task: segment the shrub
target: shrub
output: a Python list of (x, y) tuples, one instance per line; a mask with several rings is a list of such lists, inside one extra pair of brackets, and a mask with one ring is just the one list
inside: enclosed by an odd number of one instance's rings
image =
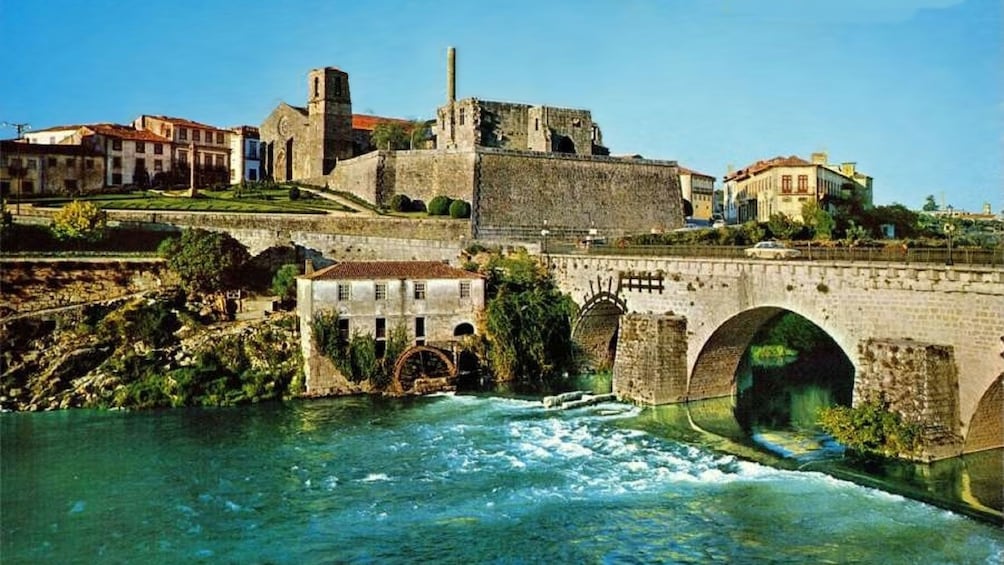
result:
[(450, 204), (449, 213), (452, 218), (469, 218), (471, 213), (471, 208), (470, 204), (462, 200), (455, 200)]
[(52, 232), (57, 239), (64, 240), (70, 240), (97, 241), (103, 238), (105, 234), (106, 222), (105, 214), (91, 202), (75, 200), (61, 208), (53, 214)]
[(409, 212), (412, 208), (412, 201), (407, 195), (401, 194), (396, 194), (391, 198), (390, 207), (393, 211), (400, 212)]
[(424, 201), (417, 199), (412, 201), (411, 206), (411, 210), (415, 212), (426, 212), (427, 209)]
[(434, 197), (428, 204), (428, 214), (431, 216), (443, 216), (449, 214), (450, 210), (450, 206), (453, 201), (447, 196), (440, 195)]
[(301, 196), (300, 190), (298, 186), (294, 185), (289, 188), (288, 196), (291, 201), (299, 200)]
[(899, 414), (890, 411), (886, 402), (869, 401), (852, 408), (840, 406), (826, 408), (820, 411), (819, 420), (821, 427), (848, 449), (861, 453), (870, 453), (888, 456), (913, 454), (918, 447), (919, 434), (920, 430), (918, 425), (904, 422)]
[(300, 268), (298, 264), (284, 264), (276, 273), (271, 282), (271, 289), (273, 293), (280, 297), (282, 301), (295, 299), (296, 295), (296, 278), (300, 273)]

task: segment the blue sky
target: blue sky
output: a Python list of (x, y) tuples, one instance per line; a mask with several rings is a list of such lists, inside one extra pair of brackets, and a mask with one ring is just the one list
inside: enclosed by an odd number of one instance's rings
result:
[[(740, 168), (760, 158), (827, 151), (832, 162), (852, 161), (875, 178), (876, 203), (899, 202), (918, 209), (928, 193), (958, 208), (975, 210), (988, 201), (997, 213), (1004, 207), (1002, 9), (1000, 0), (807, 0), (521, 1), (484, 3), (467, 0), (406, 1), (102, 0), (0, 0), (0, 52), (5, 53), (0, 82), (0, 121), (30, 123), (35, 130), (62, 124), (104, 121), (127, 123), (141, 113), (174, 115), (220, 126), (260, 123), (280, 100), (301, 106), (305, 100), (308, 69), (334, 65), (350, 73), (354, 112), (409, 118), (432, 118), (445, 97), (445, 49), (457, 47), (458, 96), (590, 109), (612, 152), (672, 160), (720, 178), (730, 164)], [(0, 138), (14, 137), (14, 129), (3, 129)]]

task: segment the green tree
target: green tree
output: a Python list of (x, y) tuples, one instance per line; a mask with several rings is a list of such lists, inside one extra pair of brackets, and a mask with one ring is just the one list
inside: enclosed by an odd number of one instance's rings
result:
[(925, 200), (925, 202), (923, 205), (922, 210), (927, 212), (938, 211), (939, 207), (933, 195), (928, 195)]
[(99, 241), (105, 236), (106, 218), (104, 213), (91, 202), (75, 200), (57, 210), (53, 216), (51, 231), (57, 239), (64, 240)]
[(783, 213), (775, 213), (770, 216), (768, 223), (768, 227), (771, 233), (776, 237), (783, 239), (791, 239), (794, 234), (801, 230), (803, 226), (785, 214)]
[(377, 149), (392, 150), (408, 149), (410, 142), (408, 132), (404, 126), (398, 122), (381, 122), (375, 126), (371, 134), (371, 141)]
[(246, 247), (227, 233), (209, 231), (197, 228), (184, 230), (180, 238), (165, 240), (158, 251), (167, 259), (169, 267), (180, 276), (184, 288), (191, 293), (213, 293), (239, 286), (241, 267), (251, 258)]
[(409, 149), (415, 149), (418, 144), (429, 137), (429, 123), (422, 120), (415, 120), (410, 124), (408, 129), (409, 145)]
[(296, 264), (285, 264), (280, 267), (274, 276), (271, 283), (271, 290), (275, 295), (279, 296), (281, 300), (286, 301), (295, 300), (296, 296), (296, 277), (300, 275), (300, 267)]
[(802, 207), (802, 213), (803, 223), (811, 229), (815, 240), (828, 240), (832, 238), (835, 223), (831, 215), (821, 206), (817, 200), (812, 199), (805, 202)]

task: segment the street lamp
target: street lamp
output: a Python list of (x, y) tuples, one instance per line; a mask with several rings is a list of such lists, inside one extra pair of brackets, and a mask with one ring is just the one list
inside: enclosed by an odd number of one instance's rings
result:
[(956, 226), (952, 220), (954, 210), (950, 204), (947, 208), (948, 212), (948, 221), (944, 223), (943, 230), (947, 237), (947, 255), (946, 266), (953, 266), (952, 247), (952, 242), (953, 236), (956, 230)]

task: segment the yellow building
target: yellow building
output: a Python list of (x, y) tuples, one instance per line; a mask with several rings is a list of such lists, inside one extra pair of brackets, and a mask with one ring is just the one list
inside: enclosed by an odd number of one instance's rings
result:
[(779, 157), (759, 161), (729, 174), (724, 178), (728, 200), (726, 204), (735, 221), (768, 221), (771, 215), (781, 213), (800, 220), (804, 202), (814, 200), (826, 205), (836, 199), (858, 197), (866, 208), (872, 206), (872, 178), (857, 171), (855, 162), (847, 162), (837, 165), (828, 163), (826, 153), (814, 153), (809, 162), (797, 156)]
[(0, 141), (0, 192), (5, 197), (28, 197), (46, 195), (71, 195), (100, 191), (104, 186), (105, 167), (104, 156), (89, 146), (31, 143), (20, 141)]
[(684, 167), (678, 166), (682, 198), (691, 204), (693, 209), (692, 218), (700, 220), (711, 220), (714, 209), (713, 197), (715, 177), (708, 175)]

